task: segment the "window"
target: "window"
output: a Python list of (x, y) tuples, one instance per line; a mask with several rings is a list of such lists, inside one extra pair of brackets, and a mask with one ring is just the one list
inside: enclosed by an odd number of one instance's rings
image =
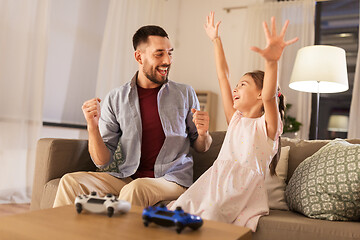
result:
[[(327, 1), (317, 2), (316, 6), (315, 37), (315, 44), (337, 46), (343, 48), (346, 52), (347, 68), (348, 72), (349, 90), (341, 93), (320, 94), (319, 125), (318, 139), (332, 139), (336, 137), (346, 138), (348, 133), (344, 130), (334, 131), (329, 131), (328, 128), (330, 117), (336, 115), (345, 116), (349, 116), (352, 94), (355, 71), (358, 48), (359, 10), (359, 0), (335, 0), (333, 1)], [(313, 109), (311, 118), (310, 139), (315, 139), (316, 111), (316, 94), (313, 94), (312, 101), (312, 109)]]

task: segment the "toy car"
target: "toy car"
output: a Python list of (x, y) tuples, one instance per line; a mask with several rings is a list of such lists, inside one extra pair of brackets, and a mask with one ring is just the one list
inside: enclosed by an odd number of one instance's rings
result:
[(81, 195), (76, 197), (75, 202), (76, 209), (78, 213), (81, 213), (83, 209), (84, 209), (90, 212), (97, 213), (107, 212), (107, 215), (110, 217), (117, 211), (124, 213), (128, 212), (130, 210), (131, 206), (129, 202), (121, 200), (118, 200), (115, 195), (109, 194), (108, 194), (104, 197), (99, 197), (96, 192), (91, 192), (91, 194), (89, 195)]
[(153, 222), (159, 225), (168, 227), (175, 226), (177, 233), (181, 233), (182, 230), (187, 226), (194, 230), (196, 230), (202, 226), (203, 220), (198, 216), (189, 214), (184, 212), (181, 207), (177, 207), (175, 211), (168, 210), (165, 205), (161, 205), (157, 207), (155, 206), (148, 207), (143, 210), (142, 216), (144, 225), (147, 227), (150, 222)]

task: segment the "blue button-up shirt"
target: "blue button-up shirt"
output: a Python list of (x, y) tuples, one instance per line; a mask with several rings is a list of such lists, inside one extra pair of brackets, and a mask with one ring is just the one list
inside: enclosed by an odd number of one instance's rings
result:
[[(192, 121), (192, 108), (199, 109), (199, 103), (194, 89), (190, 86), (182, 84), (169, 81), (161, 86), (157, 98), (159, 115), (165, 136), (165, 140), (156, 160), (154, 168), (154, 173), (155, 177), (163, 177), (169, 181), (173, 181), (185, 187), (189, 187), (192, 183), (193, 179), (193, 161), (192, 157), (189, 153), (189, 147), (197, 139), (198, 135), (195, 125)], [(124, 85), (111, 91), (104, 99), (101, 110), (101, 116), (99, 122), (99, 129), (104, 142), (113, 157), (119, 142), (120, 144), (124, 161), (119, 167), (119, 171), (109, 173), (118, 178), (129, 177), (135, 173), (140, 163), (142, 134), (142, 128), (139, 101), (136, 85), (137, 72), (132, 80)], [(112, 157), (106, 166), (113, 161)], [(97, 165), (99, 167), (106, 167)]]

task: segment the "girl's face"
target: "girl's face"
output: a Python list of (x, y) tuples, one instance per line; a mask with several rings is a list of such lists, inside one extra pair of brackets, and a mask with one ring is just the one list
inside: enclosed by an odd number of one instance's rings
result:
[(251, 76), (247, 75), (244, 75), (239, 81), (234, 90), (233, 91), (233, 103), (234, 101), (233, 107), (243, 113), (248, 113), (253, 111), (258, 104), (262, 105), (261, 98), (261, 89), (258, 88), (255, 83)]

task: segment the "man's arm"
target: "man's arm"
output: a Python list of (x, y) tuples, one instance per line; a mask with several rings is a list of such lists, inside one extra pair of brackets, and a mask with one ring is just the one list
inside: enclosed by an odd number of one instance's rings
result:
[(212, 139), (210, 135), (208, 130), (209, 128), (209, 117), (207, 112), (199, 111), (192, 109), (193, 115), (193, 122), (194, 122), (198, 132), (198, 136), (193, 145), (194, 149), (198, 152), (205, 152), (209, 149), (212, 142)]
[(100, 113), (100, 98), (95, 98), (85, 102), (82, 107), (83, 113), (87, 122), (87, 127), (89, 138), (88, 149), (89, 147), (89, 152), (95, 164), (100, 165), (104, 165), (108, 163), (111, 155), (109, 150), (106, 146), (100, 134), (98, 123), (99, 123)]
[(207, 131), (206, 135), (202, 136), (199, 135), (197, 139), (195, 140), (194, 145), (193, 144), (195, 150), (198, 152), (206, 152), (210, 147), (212, 142), (212, 138), (208, 132)]
[(94, 129), (90, 129), (88, 126), (89, 143), (88, 144), (89, 152), (94, 162), (98, 165), (104, 165), (108, 163), (111, 155), (109, 150), (104, 143), (99, 130), (98, 128)]

